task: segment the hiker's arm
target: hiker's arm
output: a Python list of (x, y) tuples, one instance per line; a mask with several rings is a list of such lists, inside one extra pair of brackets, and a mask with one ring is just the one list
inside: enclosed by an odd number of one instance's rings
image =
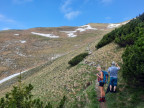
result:
[(100, 78), (103, 79), (103, 72), (100, 72), (101, 76), (98, 74), (96, 75)]
[(116, 66), (120, 69), (120, 67), (116, 62)]

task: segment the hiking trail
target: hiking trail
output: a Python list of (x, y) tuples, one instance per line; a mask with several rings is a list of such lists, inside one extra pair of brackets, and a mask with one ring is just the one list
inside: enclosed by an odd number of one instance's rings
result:
[[(97, 101), (100, 96), (99, 83), (97, 79), (96, 78), (95, 85), (95, 89), (97, 93), (97, 99), (96, 97)], [(99, 102), (100, 106), (100, 108), (107, 108), (106, 102)]]

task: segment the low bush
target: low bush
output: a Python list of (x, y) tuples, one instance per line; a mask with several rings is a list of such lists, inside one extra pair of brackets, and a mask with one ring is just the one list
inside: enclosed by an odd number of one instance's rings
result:
[(142, 14), (138, 17), (137, 18), (132, 20), (128, 23), (124, 25), (119, 28), (116, 29), (109, 33), (105, 35), (102, 39), (95, 47), (98, 49), (108, 44), (113, 41), (118, 44), (118, 45), (122, 47), (126, 47), (128, 45), (133, 45), (140, 35), (141, 36), (144, 32), (144, 13)]
[(111, 32), (105, 35), (102, 39), (95, 47), (98, 49), (108, 44), (114, 40), (115, 39), (115, 35), (114, 35), (116, 31), (116, 29)]
[(135, 45), (131, 46), (128, 46), (125, 51), (122, 57), (123, 59), (123, 63), (124, 61), (122, 68), (123, 66), (123, 77), (129, 85), (130, 85), (138, 87), (142, 87), (143, 86), (144, 88), (144, 83), (143, 85), (144, 81), (144, 34), (143, 37), (139, 38), (138, 41), (136, 41)]
[(68, 64), (71, 64), (69, 65), (74, 66), (81, 62), (87, 55), (88, 57), (88, 53), (82, 53), (78, 55), (68, 62)]
[[(27, 86), (14, 86), (12, 91), (11, 89), (11, 92), (6, 94), (5, 97), (1, 98), (0, 101), (0, 108), (52, 108), (52, 106), (49, 102), (45, 104), (45, 103), (38, 98), (39, 99), (33, 99), (33, 96), (31, 92), (33, 88), (34, 87), (30, 84)], [(64, 96), (60, 103), (58, 107), (59, 108), (63, 108), (65, 101), (66, 98)]]

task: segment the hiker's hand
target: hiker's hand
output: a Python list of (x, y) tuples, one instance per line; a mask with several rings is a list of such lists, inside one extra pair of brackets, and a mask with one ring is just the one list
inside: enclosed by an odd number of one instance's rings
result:
[(99, 78), (99, 74), (95, 74), (98, 76)]

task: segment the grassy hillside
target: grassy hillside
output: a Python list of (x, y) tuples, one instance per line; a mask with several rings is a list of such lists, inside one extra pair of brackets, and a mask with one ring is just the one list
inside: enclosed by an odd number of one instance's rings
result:
[[(100, 64), (102, 67), (102, 69), (107, 70), (110, 65), (112, 61), (116, 61), (119, 65), (123, 63), (121, 56), (125, 50), (125, 48), (120, 47), (116, 44), (113, 42), (99, 49), (95, 50), (95, 45), (102, 39), (103, 35), (112, 30), (114, 29), (107, 29), (108, 24), (106, 25), (94, 24), (90, 24), (93, 26), (99, 26), (99, 29), (105, 29), (103, 32), (103, 30), (96, 32), (86, 32), (78, 37), (71, 39), (67, 39), (62, 42), (66, 42), (65, 46), (58, 50), (59, 51), (65, 51), (67, 47), (68, 49), (70, 46), (71, 49), (66, 54), (49, 63), (46, 63), (44, 66), (35, 68), (35, 70), (30, 70), (28, 76), (27, 74), (23, 74), (22, 76), (24, 85), (31, 83), (34, 87), (33, 91), (32, 91), (35, 98), (39, 97), (41, 99), (45, 102), (50, 101), (54, 106), (58, 106), (59, 101), (60, 101), (65, 94), (67, 98), (65, 106), (67, 108), (84, 108), (82, 107), (91, 108), (97, 108), (101, 107), (98, 102), (97, 99), (99, 95), (97, 91), (98, 87), (95, 81), (96, 80), (96, 76), (95, 75), (97, 72), (95, 67), (90, 66), (85, 63), (88, 62), (93, 62), (96, 64)], [(143, 104), (142, 100), (143, 98), (143, 92), (139, 90), (139, 93), (137, 93), (137, 90), (132, 89), (127, 85), (123, 79), (122, 75), (122, 71), (120, 71), (119, 74), (118, 93), (114, 95), (115, 94), (110, 94), (110, 93), (106, 95), (107, 101), (106, 103), (108, 108), (116, 107), (121, 108), (126, 107), (135, 107), (142, 108)], [(70, 60), (81, 53), (85, 52), (88, 47), (92, 53), (92, 54), (85, 58), (85, 60), (81, 62), (77, 65), (73, 67), (70, 67), (68, 63)], [(17, 78), (15, 78), (10, 81), (8, 81), (0, 85), (1, 88), (0, 97), (4, 96), (4, 94), (12, 89), (12, 86), (18, 84), (12, 82), (17, 80)], [(80, 44), (78, 48), (72, 48), (71, 47), (68, 43), (72, 43), (74, 46), (76, 42)], [(58, 41), (60, 39), (54, 39), (54, 41)], [(140, 98), (137, 96), (141, 95)], [(103, 28), (100, 27), (105, 27)]]
[[(49, 42), (51, 41), (59, 43), (58, 42), (62, 45), (64, 46), (56, 48), (54, 47), (51, 49), (53, 53), (55, 52), (59, 53), (59, 52), (63, 53), (67, 53), (66, 54), (53, 61), (50, 65), (48, 62), (48, 64), (41, 68), (37, 68), (33, 71), (29, 71), (28, 73), (30, 74), (24, 74), (23, 78), (23, 83), (27, 84), (32, 83), (32, 84), (34, 87), (34, 88), (33, 92), (35, 96), (39, 97), (46, 102), (48, 100), (50, 100), (53, 104), (57, 105), (58, 102), (56, 101), (59, 101), (63, 95), (65, 95), (70, 99), (72, 94), (73, 95), (77, 93), (76, 92), (80, 91), (85, 85), (85, 84), (89, 82), (89, 75), (86, 77), (82, 77), (85, 76), (85, 67), (78, 66), (78, 67), (69, 68), (68, 61), (72, 58), (81, 53), (85, 52), (86, 49), (89, 44), (95, 45), (93, 44), (95, 44), (102, 38), (103, 34), (107, 33), (109, 31), (100, 31), (88, 32), (88, 31), (84, 33), (75, 38), (69, 38), (63, 39), (61, 38), (57, 39), (43, 40), (46, 37), (35, 37), (42, 40), (41, 44), (42, 43), (45, 41)], [(11, 84), (15, 85), (16, 84), (12, 84), (18, 79), (13, 79), (12, 81), (8, 81), (5, 83), (1, 85), (0, 90), (1, 88), (0, 96), (2, 96), (12, 88), (12, 86)], [(40, 47), (43, 49), (37, 51), (35, 54), (37, 54), (39, 57), (39, 53), (44, 54), (46, 54), (45, 52), (51, 50), (43, 47)], [(53, 45), (56, 45), (54, 42)], [(37, 41), (38, 42), (41, 40)]]
[[(65, 50), (71, 49), (67, 54), (53, 61), (52, 63), (45, 66), (39, 69), (40, 68), (36, 68), (35, 73), (30, 71), (29, 73), (31, 73), (29, 75), (24, 74), (23, 78), (23, 83), (26, 84), (33, 83), (31, 84), (35, 87), (34, 88), (33, 92), (36, 97), (39, 97), (46, 102), (50, 100), (52, 103), (52, 104), (56, 105), (63, 95), (65, 95), (69, 98), (67, 99), (72, 101), (68, 101), (70, 102), (75, 100), (75, 96), (82, 91), (84, 91), (86, 88), (87, 83), (91, 82), (93, 81), (91, 77), (93, 73), (91, 73), (91, 69), (92, 71), (96, 71), (92, 68), (86, 65), (82, 65), (80, 64), (74, 67), (70, 68), (67, 62), (77, 55), (81, 53), (85, 52), (88, 46), (92, 52), (95, 52), (95, 44), (101, 39), (104, 34), (112, 30), (110, 29), (106, 29), (107, 25), (108, 24), (104, 25), (104, 23), (101, 28), (103, 27), (104, 28), (105, 26), (106, 31), (104, 30), (92, 32), (93, 31), (88, 32), (88, 31), (83, 34), (81, 34), (77, 37), (76, 38), (58, 39), (51, 39), (54, 41), (59, 41), (64, 43), (62, 44), (66, 47), (60, 47), (62, 48), (58, 50), (57, 48), (56, 50), (52, 49), (55, 51), (61, 51), (65, 52)], [(12, 81), (9, 81), (1, 85), (1, 89), (0, 96), (2, 96), (11, 89), (12, 85), (11, 86)], [(78, 45), (77, 48), (72, 48), (71, 44), (72, 45)], [(98, 26), (95, 24), (93, 24), (93, 26)], [(41, 36), (40, 39), (43, 39)], [(94, 61), (96, 62), (95, 58)], [(90, 57), (86, 58), (87, 59)]]
[[(56, 60), (50, 65), (45, 67), (35, 74), (29, 77), (25, 80), (22, 81), (26, 84), (27, 84), (31, 83), (34, 87), (33, 93), (36, 97), (40, 97), (44, 102), (49, 101), (54, 105), (58, 105), (59, 101), (63, 95), (66, 95), (68, 99), (67, 102), (66, 106), (68, 107), (72, 107), (79, 106), (79, 107), (84, 106), (99, 106), (99, 105), (96, 100), (96, 94), (94, 96), (90, 93), (96, 93), (94, 88), (95, 88), (95, 82), (96, 76), (95, 78), (96, 69), (90, 66), (84, 64), (84, 62), (83, 62), (76, 66), (71, 68), (69, 68), (68, 61), (76, 55), (84, 51), (85, 51), (86, 46), (81, 49), (82, 50), (75, 51), (69, 54), (59, 58)], [(100, 64), (105, 68), (107, 69), (110, 64), (111, 60), (112, 57), (116, 61), (122, 62), (121, 61), (121, 55), (120, 55), (123, 51), (123, 50), (113, 43), (103, 48), (96, 51), (94, 50), (95, 42), (90, 44), (90, 49), (93, 50), (93, 54), (87, 57), (85, 60), (91, 62), (96, 62), (96, 64)], [(1, 91), (0, 95), (2, 96), (5, 93), (11, 89), (12, 88), (8, 88), (6, 89)], [(87, 88), (88, 83), (92, 84)], [(95, 103), (96, 105), (93, 104)]]
[[(14, 30), (0, 31), (0, 79), (21, 71), (23, 71), (27, 69), (33, 68), (40, 65), (52, 60), (54, 58), (62, 56), (74, 50), (76, 50), (82, 47), (91, 42), (95, 39), (95, 37), (106, 33), (112, 30), (104, 30), (102, 31), (98, 29), (99, 30), (87, 30), (83, 32), (76, 32), (77, 36), (77, 37), (74, 38), (68, 37), (66, 33), (60, 31), (72, 31), (80, 27), (64, 27), (50, 28), (46, 27), (48, 28), (34, 28), (26, 30)], [(34, 32), (48, 34), (54, 34), (59, 36), (59, 38), (49, 38), (32, 34), (31, 32)], [(106, 28), (107, 24), (103, 24), (102, 28)]]

